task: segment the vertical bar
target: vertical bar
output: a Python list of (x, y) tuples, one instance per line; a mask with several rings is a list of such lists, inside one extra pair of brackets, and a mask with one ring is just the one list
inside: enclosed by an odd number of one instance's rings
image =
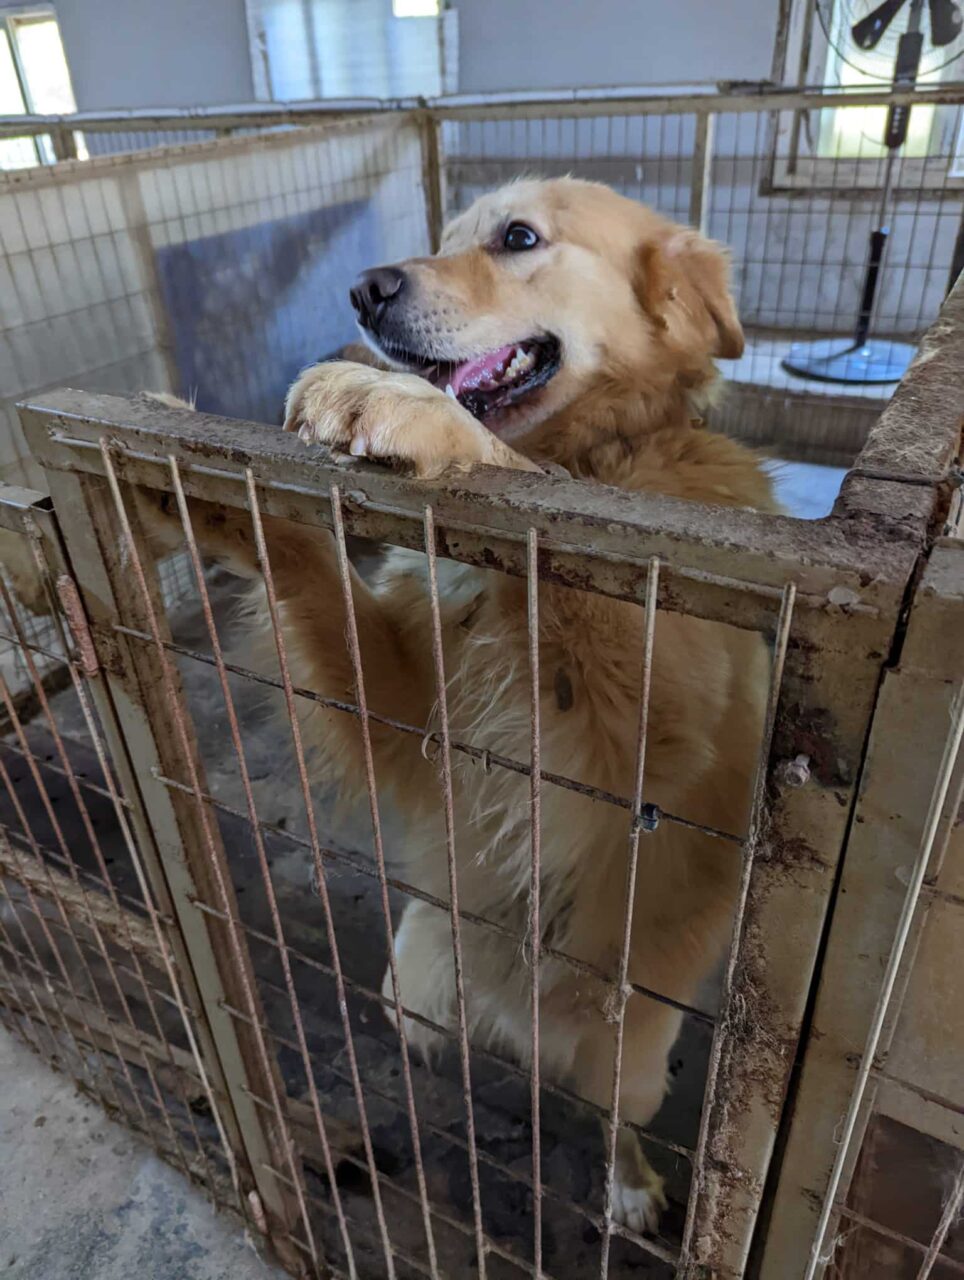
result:
[(537, 1280), (542, 1276), (542, 1198), (540, 1110), (540, 1021), (539, 994), (541, 943), (541, 718), (540, 691), (538, 567), (538, 535), (536, 529), (529, 529), (527, 537), (527, 608), (530, 693), (530, 881), (528, 908), (527, 937), (530, 952), (532, 1041), (531, 1084), (534, 1275)]
[(964, 734), (964, 683), (958, 690), (939, 771), (935, 783), (916, 859), (912, 868), (894, 938), (846, 1115), (839, 1135), (837, 1150), (803, 1280), (813, 1280), (824, 1265), (827, 1233), (845, 1167), (851, 1154), (851, 1145), (862, 1109), (866, 1088), (882, 1034), (921, 893)]
[[(169, 455), (172, 482), (198, 590), (207, 631), (211, 646), (246, 804), (250, 829), (264, 887), (293, 1022), (335, 1210), (352, 1280), (357, 1276), (353, 1249), (337, 1184), (336, 1174), (320, 1103), (291, 966), (290, 958), (259, 820), (239, 724), (205, 578), (204, 571), (176, 458)], [(301, 1183), (293, 1168), (292, 1173), (301, 1194)]]
[(632, 818), (630, 832), (623, 931), (618, 976), (616, 1040), (614, 1052), (613, 1079), (608, 1134), (608, 1153), (604, 1191), (604, 1227), (601, 1244), (600, 1277), (605, 1280), (609, 1273), (609, 1258), (613, 1223), (612, 1216), (616, 1157), (619, 1123), (619, 1100), (626, 1010), (631, 991), (628, 985), (631, 942), (636, 886), (645, 774), (645, 766), (659, 577), (659, 558), (654, 556), (649, 563), (645, 600), (645, 626), (643, 647)]
[(253, 474), (248, 468), (246, 479), (256, 547), (265, 588), (268, 608), (282, 680), (287, 716), (292, 735), (313, 860), (317, 889), (323, 908), (339, 1009), (341, 1017), (352, 1085), (361, 1129), (374, 1206), (389, 1280), (394, 1280), (394, 1263), (381, 1192), (347, 1002), (347, 995), (326, 875), (315, 816), (299, 718), (295, 704), (293, 687), (278, 602)]
[(455, 821), (450, 738), (442, 629), (440, 611), (434, 514), (428, 504), (424, 511), (424, 534), (429, 577), (433, 658), (436, 680), (436, 694), (441, 744), (440, 765), (443, 795), (457, 1009), (460, 1061), (465, 1106), (469, 1165), (479, 1280), (486, 1280), (486, 1253), (481, 1204), (465, 998), (455, 843)]
[(437, 253), (440, 246), (444, 216), (445, 202), (443, 187), (443, 165), (441, 153), (441, 123), (431, 111), (422, 111), (418, 117), (421, 138), (423, 183), (430, 253)]
[(434, 1280), (440, 1280), (425, 1178), (411, 1068), (394, 944), (379, 806), (359, 638), (339, 487), (333, 484), (330, 489), (336, 552), (346, 615), (346, 637), (353, 673), (361, 733), (374, 848), (380, 888), (391, 981), (411, 1138), (431, 1275)]
[[(156, 606), (145, 572), (142, 557), (124, 501), (107, 439), (101, 439), (101, 452), (114, 508), (130, 557), (130, 562), (152, 638), (168, 709), (171, 715), (177, 743), (172, 764), (185, 767), (195, 799), (200, 839), (196, 847), (186, 842), (184, 851), (190, 863), (200, 849), (206, 850), (204, 873), (213, 873), (213, 889), (228, 923), (224, 931), (231, 965), (221, 970), (232, 985), (239, 984), (241, 1001), (251, 1020), (254, 1062), (244, 1064), (250, 1068), (256, 1063), (263, 1083), (272, 1106), (276, 1130), (274, 1137), (278, 1158), (269, 1160), (268, 1170), (283, 1162), (288, 1165), (309, 1252), (317, 1273), (320, 1265), (292, 1140), (281, 1103), (282, 1086), (277, 1063), (272, 1060), (263, 1034), (264, 1018), (257, 996), (250, 956), (237, 924), (238, 913), (226, 854), (205, 802), (197, 746), (189, 729), (180, 690), (169, 655), (164, 648)], [(271, 1177), (272, 1197), (289, 1218), (290, 1207), (277, 1200), (278, 1181)], [(210, 929), (218, 923), (204, 918)], [(261, 1171), (259, 1166), (254, 1170), (256, 1178)], [(206, 901), (208, 895), (202, 892), (201, 900)]]
[[(163, 652), (152, 646), (135, 646), (113, 630), (118, 621), (139, 625), (143, 621), (142, 581), (136, 580), (119, 539), (110, 486), (104, 479), (51, 469), (45, 472), (59, 527), (70, 548), (70, 569), (81, 591), (100, 656), (104, 683), (91, 683), (125, 794), (135, 802), (132, 812), (136, 835), (161, 911), (172, 919), (171, 943), (199, 1014), (206, 1060), (224, 1098), (223, 1116), (236, 1154), (243, 1192), (241, 1211), (250, 1214), (249, 1190), (255, 1188), (271, 1230), (271, 1244), (295, 1275), (304, 1264), (288, 1236), (299, 1209), (282, 1183), (265, 1171), (285, 1155), (284, 1137), (251, 1097), (270, 1098), (250, 1029), (237, 1024), (226, 1007), (243, 1007), (242, 975), (232, 963), (230, 941), (222, 921), (208, 921), (192, 903), (215, 898), (212, 860), (204, 853), (208, 838), (193, 794), (172, 795), (157, 778), (178, 776), (182, 766), (174, 714), (181, 701), (167, 697)], [(154, 561), (145, 548), (144, 535), (136, 518), (127, 520), (143, 576), (150, 570), (155, 593)], [(176, 672), (167, 671), (177, 691)], [(217, 854), (225, 858), (218, 836)]]
[(716, 119), (716, 114), (708, 112), (701, 112), (696, 115), (689, 211), (689, 224), (707, 235), (709, 201), (712, 183), (712, 172)]
[(724, 1055), (733, 1053), (733, 1030), (740, 1019), (739, 1006), (745, 999), (739, 973), (746, 936), (746, 913), (764, 819), (767, 767), (771, 751), (795, 600), (795, 586), (791, 582), (784, 589), (776, 631), (762, 738), (754, 782), (748, 831), (743, 846), (743, 865), (721, 998), (721, 1015), (714, 1033), (705, 1087), (699, 1135), (693, 1168), (693, 1178), (679, 1259), (679, 1275), (685, 1280), (696, 1280), (698, 1266), (695, 1256), (698, 1215), (703, 1194), (711, 1132), (717, 1124), (716, 1101)]
[(75, 132), (69, 126), (59, 125), (52, 130), (50, 135), (54, 156), (57, 162), (75, 159), (78, 157)]

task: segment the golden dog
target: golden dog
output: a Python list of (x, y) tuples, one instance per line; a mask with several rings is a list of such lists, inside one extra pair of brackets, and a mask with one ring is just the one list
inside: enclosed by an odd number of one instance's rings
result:
[[(713, 503), (775, 509), (768, 478), (749, 451), (702, 428), (698, 416), (716, 377), (714, 357), (738, 357), (744, 344), (723, 252), (711, 242), (602, 186), (568, 179), (518, 182), (480, 200), (446, 229), (440, 255), (364, 273), (351, 293), (364, 338), (389, 369), (343, 360), (304, 371), (287, 396), (285, 426), (309, 442), (398, 465), (425, 479), (480, 465), (536, 471), (559, 464), (575, 478)], [(668, 811), (739, 834), (745, 825), (751, 772), (762, 716), (767, 655), (758, 636), (667, 612), (656, 623), (645, 797)], [(644, 621), (640, 606), (545, 584), (540, 587), (542, 767), (625, 796), (632, 794)], [(666, 820), (641, 843), (629, 979), (690, 1004), (724, 949), (740, 872), (734, 848)], [(452, 736), (526, 760), (530, 733), (525, 585), (501, 574), (443, 561), (438, 565)], [(630, 815), (549, 785), (542, 790), (542, 941), (616, 977), (624, 915)], [(457, 757), (454, 780), (458, 882), (462, 908), (524, 934), (530, 864), (528, 779)], [(353, 583), (370, 710), (415, 725), (431, 726), (436, 708), (426, 567), (421, 555), (394, 549), (372, 581)], [(270, 519), (271, 556), (298, 683), (339, 699), (353, 688), (337, 566), (330, 536)], [(547, 956), (543, 958), (540, 993), (542, 1071), (602, 1107), (610, 1107), (615, 1037), (608, 987)], [(530, 1052), (530, 975), (521, 947), (503, 936), (467, 922), (461, 925), (470, 1038), (526, 1062)], [(376, 774), (407, 815), (406, 877), (433, 895), (448, 898), (445, 839), (436, 773), (413, 739), (372, 721)], [(449, 915), (418, 899), (409, 901), (397, 932), (396, 953), (403, 1003), (441, 1025), (456, 1025), (455, 982)], [(640, 1125), (650, 1122), (667, 1090), (667, 1056), (682, 1024), (675, 1008), (637, 995), (627, 1004), (620, 1115)], [(632, 1130), (620, 1129), (616, 1150), (615, 1214), (635, 1230), (655, 1230), (665, 1195)], [(317, 708), (309, 717), (322, 768), (336, 769), (348, 792), (363, 790), (361, 744), (353, 719)], [(197, 507), (206, 544), (247, 570), (254, 562), (249, 527), (243, 513), (208, 521)], [(435, 1045), (423, 1024), (409, 1020), (408, 1038), (428, 1053)]]

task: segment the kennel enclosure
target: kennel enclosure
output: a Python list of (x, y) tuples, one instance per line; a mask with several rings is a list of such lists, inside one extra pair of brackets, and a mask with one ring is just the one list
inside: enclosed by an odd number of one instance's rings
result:
[[(36, 616), (4, 591), (4, 641), (16, 654), (22, 687), (3, 686), (3, 1019), (265, 1236), (294, 1272), (340, 1275), (746, 1275), (785, 1277), (892, 1266), (894, 1275), (958, 1274), (952, 1227), (961, 1192), (960, 1002), (947, 976), (959, 951), (962, 625), (959, 477), (964, 298), (954, 291), (890, 406), (850, 401), (774, 382), (772, 353), (797, 324), (831, 329), (876, 188), (877, 157), (788, 154), (800, 112), (859, 109), (849, 97), (738, 93), (690, 98), (424, 104), (368, 111), (247, 114), (147, 121), (158, 144), (169, 125), (258, 132), (148, 150), (139, 147), (8, 176), (0, 190), (7, 303), (3, 396), (23, 401), (14, 488), (0, 492), (0, 517), (49, 590)], [(398, 902), (419, 892), (385, 854), (400, 838), (375, 776), (368, 779), (375, 823), (336, 828), (324, 779), (309, 778), (297, 711), (319, 695), (293, 685), (281, 630), (271, 676), (235, 661), (226, 645), (230, 584), (204, 568), (189, 517), (173, 590), (164, 591), (131, 500), (131, 485), (210, 500), (250, 513), (255, 538), (266, 515), (333, 529), (345, 573), (350, 536), (398, 545), (526, 579), (533, 636), (538, 637), (539, 584), (616, 596), (646, 608), (655, 648), (663, 609), (763, 633), (771, 644), (771, 687), (749, 828), (708, 834), (744, 868), (733, 943), (719, 1000), (687, 1008), (683, 1073), (694, 1072), (695, 1113), (640, 1134), (676, 1205), (654, 1240), (612, 1222), (609, 1163), (592, 1107), (468, 1046), (463, 1028), (437, 1028), (452, 1045), (439, 1072), (425, 1070), (381, 1016), (380, 970)], [(346, 468), (267, 428), (173, 409), (117, 392), (198, 389), (199, 407), (271, 422), (292, 370), (349, 337), (330, 298), (360, 266), (429, 250), (444, 214), (535, 163), (604, 179), (733, 245), (751, 359), (719, 424), (757, 440), (780, 431), (804, 456), (853, 461), (831, 518), (816, 523), (588, 487), (560, 479), (481, 472), (433, 489), (370, 465)], [(892, 251), (899, 264), (880, 309), (885, 331), (917, 337), (935, 317), (952, 269), (962, 201), (950, 161), (962, 98), (948, 88), (909, 96), (934, 112), (949, 163), (907, 161)], [(538, 759), (508, 757), (497, 740), (457, 741), (431, 725), (390, 726), (424, 744), (439, 771), (439, 806), (447, 805), (454, 759), (515, 774), (531, 788), (533, 823), (558, 790), (625, 812), (633, 860), (650, 824), (692, 821), (648, 807), (644, 767), (635, 796), (610, 795)], [(915, 1153), (933, 1182), (909, 1223), (889, 1199), (877, 1152)], [(629, 1000), (666, 1000), (616, 972), (589, 976), (613, 988), (615, 1036)], [(348, 629), (356, 686), (340, 710), (370, 733), (361, 666)], [(33, 131), (86, 127), (113, 138), (130, 120), (31, 121)], [(493, 927), (456, 908), (452, 895), (430, 904), (458, 927)], [(276, 701), (285, 731), (272, 738), (253, 695)], [(579, 966), (540, 938), (531, 955)]]

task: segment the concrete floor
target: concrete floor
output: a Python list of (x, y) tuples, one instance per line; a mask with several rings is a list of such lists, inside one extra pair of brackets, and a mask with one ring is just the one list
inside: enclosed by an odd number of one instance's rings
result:
[(101, 1109), (81, 1096), (65, 1078), (55, 1074), (4, 1030), (0, 1029), (0, 1275), (6, 1280), (210, 1280), (281, 1280), (283, 1273), (261, 1261), (240, 1228), (226, 1216), (216, 1214), (203, 1196), (128, 1130), (106, 1118)]

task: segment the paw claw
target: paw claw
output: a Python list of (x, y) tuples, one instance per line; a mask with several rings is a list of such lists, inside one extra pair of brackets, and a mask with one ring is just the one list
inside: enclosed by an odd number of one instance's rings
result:
[(360, 434), (354, 436), (350, 442), (349, 451), (352, 456), (359, 457), (366, 457), (368, 453), (369, 443), (366, 436)]

